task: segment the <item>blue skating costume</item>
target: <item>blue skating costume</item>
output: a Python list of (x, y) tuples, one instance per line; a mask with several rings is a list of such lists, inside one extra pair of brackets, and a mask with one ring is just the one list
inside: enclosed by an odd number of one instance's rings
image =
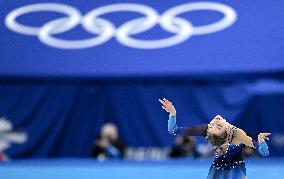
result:
[[(268, 147), (265, 141), (260, 143), (254, 141), (249, 137), (245, 135), (245, 133), (238, 132), (239, 129), (232, 125), (231, 124), (228, 131), (228, 135), (227, 142), (221, 146), (213, 146), (215, 153), (215, 158), (209, 170), (207, 179), (246, 179), (246, 169), (245, 162), (242, 155), (242, 150), (246, 145), (246, 141), (251, 140), (251, 141), (252, 147), (256, 149), (260, 155), (265, 156), (269, 155)], [(169, 116), (168, 125), (168, 129), (169, 133), (173, 135), (196, 136), (201, 136), (206, 137), (207, 133), (208, 125), (206, 124), (198, 126), (193, 128), (183, 127), (178, 127), (176, 124), (176, 116)], [(237, 137), (243, 139), (244, 143), (243, 144), (241, 139), (238, 144), (231, 142)]]

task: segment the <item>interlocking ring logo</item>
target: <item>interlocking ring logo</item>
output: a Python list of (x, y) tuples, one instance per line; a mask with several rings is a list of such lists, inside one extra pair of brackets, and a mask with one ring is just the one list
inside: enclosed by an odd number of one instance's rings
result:
[[(158, 13), (155, 9), (141, 4), (127, 3), (112, 4), (96, 8), (92, 10), (82, 17), (81, 13), (76, 9), (68, 5), (56, 3), (42, 3), (29, 5), (18, 8), (10, 12), (5, 19), (5, 23), (8, 28), (13, 31), (21, 34), (35, 36), (43, 43), (50, 46), (62, 49), (79, 49), (88, 48), (101, 45), (114, 37), (120, 43), (129, 47), (141, 49), (153, 49), (164, 48), (176, 45), (185, 41), (194, 35), (201, 35), (216, 32), (224, 29), (230, 26), (236, 21), (237, 15), (235, 11), (230, 7), (223, 4), (212, 2), (196, 2), (179, 5), (171, 8), (160, 15)], [(219, 21), (206, 25), (198, 26), (194, 26), (187, 20), (177, 16), (186, 12), (196, 11), (198, 10), (210, 10), (219, 12), (224, 14), (224, 17)], [(62, 13), (67, 16), (50, 21), (39, 27), (34, 27), (21, 24), (15, 20), (22, 15), (34, 12), (40, 12), (43, 11), (50, 11)], [(118, 27), (117, 27), (110, 21), (101, 17), (102, 15), (122, 11), (128, 11), (142, 14), (143, 16), (124, 23)], [(79, 40), (65, 40), (54, 37), (55, 34), (59, 34), (70, 30), (80, 24), (81, 24), (86, 31), (95, 35), (95, 37)], [(165, 30), (175, 35), (170, 37), (156, 40), (147, 40), (135, 39), (133, 35), (145, 32), (157, 25), (159, 25)]]

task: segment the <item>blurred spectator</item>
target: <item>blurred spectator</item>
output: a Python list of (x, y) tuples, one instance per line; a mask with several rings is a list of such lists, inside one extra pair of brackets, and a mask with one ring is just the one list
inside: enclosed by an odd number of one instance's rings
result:
[(213, 148), (211, 144), (209, 143), (199, 143), (196, 148), (197, 148), (197, 151), (200, 156), (205, 157), (209, 157), (215, 155), (214, 149)]
[(0, 152), (0, 161), (4, 161), (8, 160), (8, 159), (5, 153), (4, 152)]
[(5, 153), (4, 151), (10, 147), (11, 147), (12, 144), (21, 144), (26, 142), (28, 137), (27, 134), (18, 130), (13, 129), (13, 124), (5, 117), (0, 117), (0, 161), (6, 161), (10, 158)]
[(98, 136), (95, 142), (95, 145), (92, 152), (92, 157), (100, 159), (106, 159), (123, 158), (125, 153), (125, 148), (126, 148), (124, 144), (119, 138), (117, 127), (113, 124), (111, 123), (107, 123), (102, 127), (100, 136)]
[(197, 151), (196, 150), (196, 138), (192, 136), (177, 136), (175, 139), (175, 143), (173, 147), (172, 148), (169, 153), (169, 157), (185, 157), (189, 156), (198, 157), (199, 155)]

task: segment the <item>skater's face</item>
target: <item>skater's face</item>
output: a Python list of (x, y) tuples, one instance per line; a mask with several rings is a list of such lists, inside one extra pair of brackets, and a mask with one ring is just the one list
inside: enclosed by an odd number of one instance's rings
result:
[(226, 130), (226, 124), (227, 126), (226, 120), (219, 115), (217, 115), (210, 123), (208, 127), (208, 132), (215, 135), (219, 136), (223, 134), (224, 134), (224, 133)]

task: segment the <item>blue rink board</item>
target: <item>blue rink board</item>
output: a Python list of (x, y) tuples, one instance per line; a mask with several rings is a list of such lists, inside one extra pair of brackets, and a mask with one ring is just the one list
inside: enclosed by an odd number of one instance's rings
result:
[[(71, 179), (110, 179), (114, 178), (133, 179), (152, 179), (150, 178), (160, 179), (187, 178), (202, 179), (206, 178), (210, 163), (209, 159), (191, 160), (180, 160), (154, 161), (145, 161), (141, 162), (127, 161), (114, 161), (102, 162), (86, 159), (62, 159), (58, 160), (29, 160), (15, 161), (1, 164), (0, 169), (0, 179), (60, 179), (66, 178)], [(284, 179), (284, 158), (272, 158), (268, 159), (256, 159), (246, 160), (248, 179), (264, 179), (268, 178), (279, 179)]]

